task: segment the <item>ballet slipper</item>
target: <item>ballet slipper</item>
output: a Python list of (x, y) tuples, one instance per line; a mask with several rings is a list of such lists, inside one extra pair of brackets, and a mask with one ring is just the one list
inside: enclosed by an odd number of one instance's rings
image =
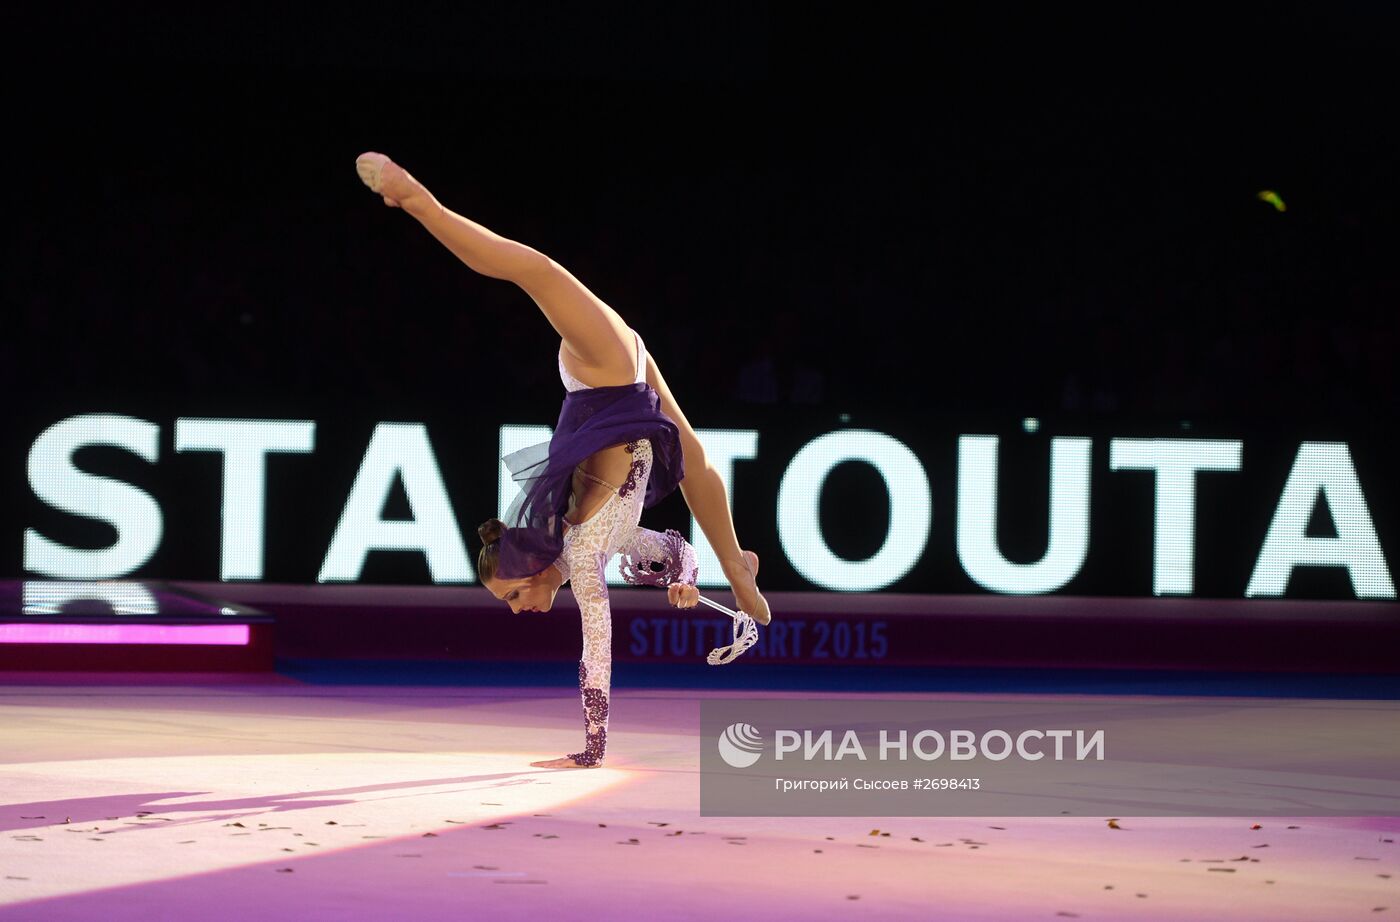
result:
[[(748, 613), (758, 625), (767, 625), (771, 620), (771, 611), (766, 600), (757, 587), (756, 578), (759, 567), (759, 558), (755, 552), (748, 550), (743, 550), (742, 555), (751, 576), (754, 580), (754, 593), (757, 599), (755, 610)], [(738, 595), (736, 591), (735, 596), (737, 603)]]
[[(366, 186), (376, 193), (382, 193), (383, 183), (383, 172), (384, 166), (391, 161), (387, 156), (376, 152), (366, 152), (356, 158), (356, 171)], [(385, 201), (389, 201), (387, 195)]]
[(398, 164), (385, 155), (375, 152), (364, 152), (356, 160), (357, 173), (365, 185), (374, 192), (381, 195), (386, 206), (401, 209), (417, 215), (423, 207), (432, 203), (432, 197), (423, 186)]

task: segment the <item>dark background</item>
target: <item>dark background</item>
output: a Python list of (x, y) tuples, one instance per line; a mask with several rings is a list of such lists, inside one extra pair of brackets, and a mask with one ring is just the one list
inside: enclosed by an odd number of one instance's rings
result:
[[(15, 410), (5, 436), (6, 560), (15, 560), (25, 524), (61, 537), (24, 489), (23, 457), (38, 431), (72, 412), (126, 412), (163, 422), (184, 415), (343, 419), (341, 455), (303, 472), (338, 484), (307, 517), (328, 534), (374, 419), (426, 420), (484, 500), (494, 500), (494, 431), (499, 422), (551, 422), (557, 412), (556, 338), (530, 299), (506, 283), (475, 276), (402, 213), (385, 208), (354, 175), (354, 156), (369, 148), (393, 155), (453, 209), (554, 256), (641, 332), (695, 426), (788, 426), (792, 447), (843, 420), (927, 444), (947, 490), (956, 432), (1014, 432), (1023, 415), (1041, 418), (1043, 434), (1207, 434), (1274, 439), (1238, 557), (1252, 560), (1298, 440), (1325, 437), (1351, 441), (1386, 550), (1392, 549), (1396, 312), (1397, 17), (1364, 5), (1051, 9), (998, 5), (916, 18), (904, 8), (862, 5), (838, 15), (764, 4), (455, 6), (396, 12), (387, 6), (311, 11), (213, 7), (179, 14), (24, 8), (8, 26), (5, 300), (0, 379)], [(852, 470), (833, 480), (828, 514), (851, 522), (850, 555), (881, 527), (858, 498), (879, 482)], [(214, 461), (185, 458), (191, 487), (162, 500), (216, 514)], [(952, 574), (951, 503), (935, 498), (935, 555)], [(172, 548), (151, 565), (164, 576), (199, 576), (211, 564)], [(379, 580), (423, 578), (419, 559), (371, 566)], [(1248, 570), (1220, 578), (1219, 594), (1239, 595)], [(1041, 519), (1017, 555), (1032, 559), (1045, 532)], [(1281, 214), (1255, 196), (1276, 189), (1289, 207)], [(1150, 591), (1150, 573), (1138, 573), (1123, 591)], [(1045, 446), (1025, 466), (1043, 479)]]

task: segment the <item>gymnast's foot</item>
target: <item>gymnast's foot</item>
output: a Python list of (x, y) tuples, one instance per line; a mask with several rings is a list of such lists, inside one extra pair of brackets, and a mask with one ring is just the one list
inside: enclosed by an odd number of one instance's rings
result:
[(771, 620), (771, 613), (768, 604), (756, 586), (756, 577), (759, 566), (759, 559), (757, 554), (751, 551), (742, 551), (743, 562), (721, 562), (722, 569), (733, 592), (737, 608), (751, 616), (756, 623), (766, 626)]
[(399, 207), (410, 212), (416, 212), (432, 203), (432, 196), (420, 182), (385, 155), (374, 152), (365, 152), (356, 159), (357, 172), (366, 186), (383, 197), (385, 204), (391, 207)]
[(531, 767), (550, 768), (591, 768), (602, 767), (599, 765), (588, 766), (579, 764), (571, 756), (566, 756), (558, 759), (538, 761), (530, 763)]

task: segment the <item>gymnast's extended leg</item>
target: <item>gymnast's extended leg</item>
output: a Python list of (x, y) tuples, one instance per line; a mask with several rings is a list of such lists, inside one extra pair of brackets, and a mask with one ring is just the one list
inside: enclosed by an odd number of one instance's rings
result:
[[(514, 282), (532, 297), (563, 340), (565, 347), (602, 382), (631, 383), (634, 372), (634, 347), (631, 332), (618, 313), (591, 292), (568, 271), (548, 257), (526, 245), (501, 236), (443, 207), (421, 183), (382, 154), (363, 154), (356, 166), (366, 184), (382, 195), (386, 204), (406, 210), (475, 272)], [(739, 548), (723, 480), (706, 459), (704, 449), (649, 355), (646, 379), (660, 396), (663, 411), (678, 424), (687, 474), (681, 484), (682, 494), (718, 558), (739, 606), (761, 624), (770, 622), (770, 608), (756, 586), (757, 555)]]
[(602, 383), (624, 384), (633, 382), (636, 349), (631, 331), (619, 315), (558, 263), (529, 246), (502, 236), (446, 208), (417, 180), (382, 154), (366, 153), (357, 160), (357, 169), (367, 185), (383, 196), (385, 203), (408, 212), (470, 268), (483, 275), (513, 282), (531, 296), (562, 339), (565, 348)]

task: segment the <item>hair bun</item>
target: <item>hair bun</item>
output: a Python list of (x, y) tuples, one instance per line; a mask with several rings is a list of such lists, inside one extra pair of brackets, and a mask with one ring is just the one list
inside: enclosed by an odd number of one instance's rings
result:
[(484, 545), (489, 545), (500, 539), (505, 528), (504, 523), (500, 520), (495, 518), (491, 518), (478, 527), (478, 534)]

